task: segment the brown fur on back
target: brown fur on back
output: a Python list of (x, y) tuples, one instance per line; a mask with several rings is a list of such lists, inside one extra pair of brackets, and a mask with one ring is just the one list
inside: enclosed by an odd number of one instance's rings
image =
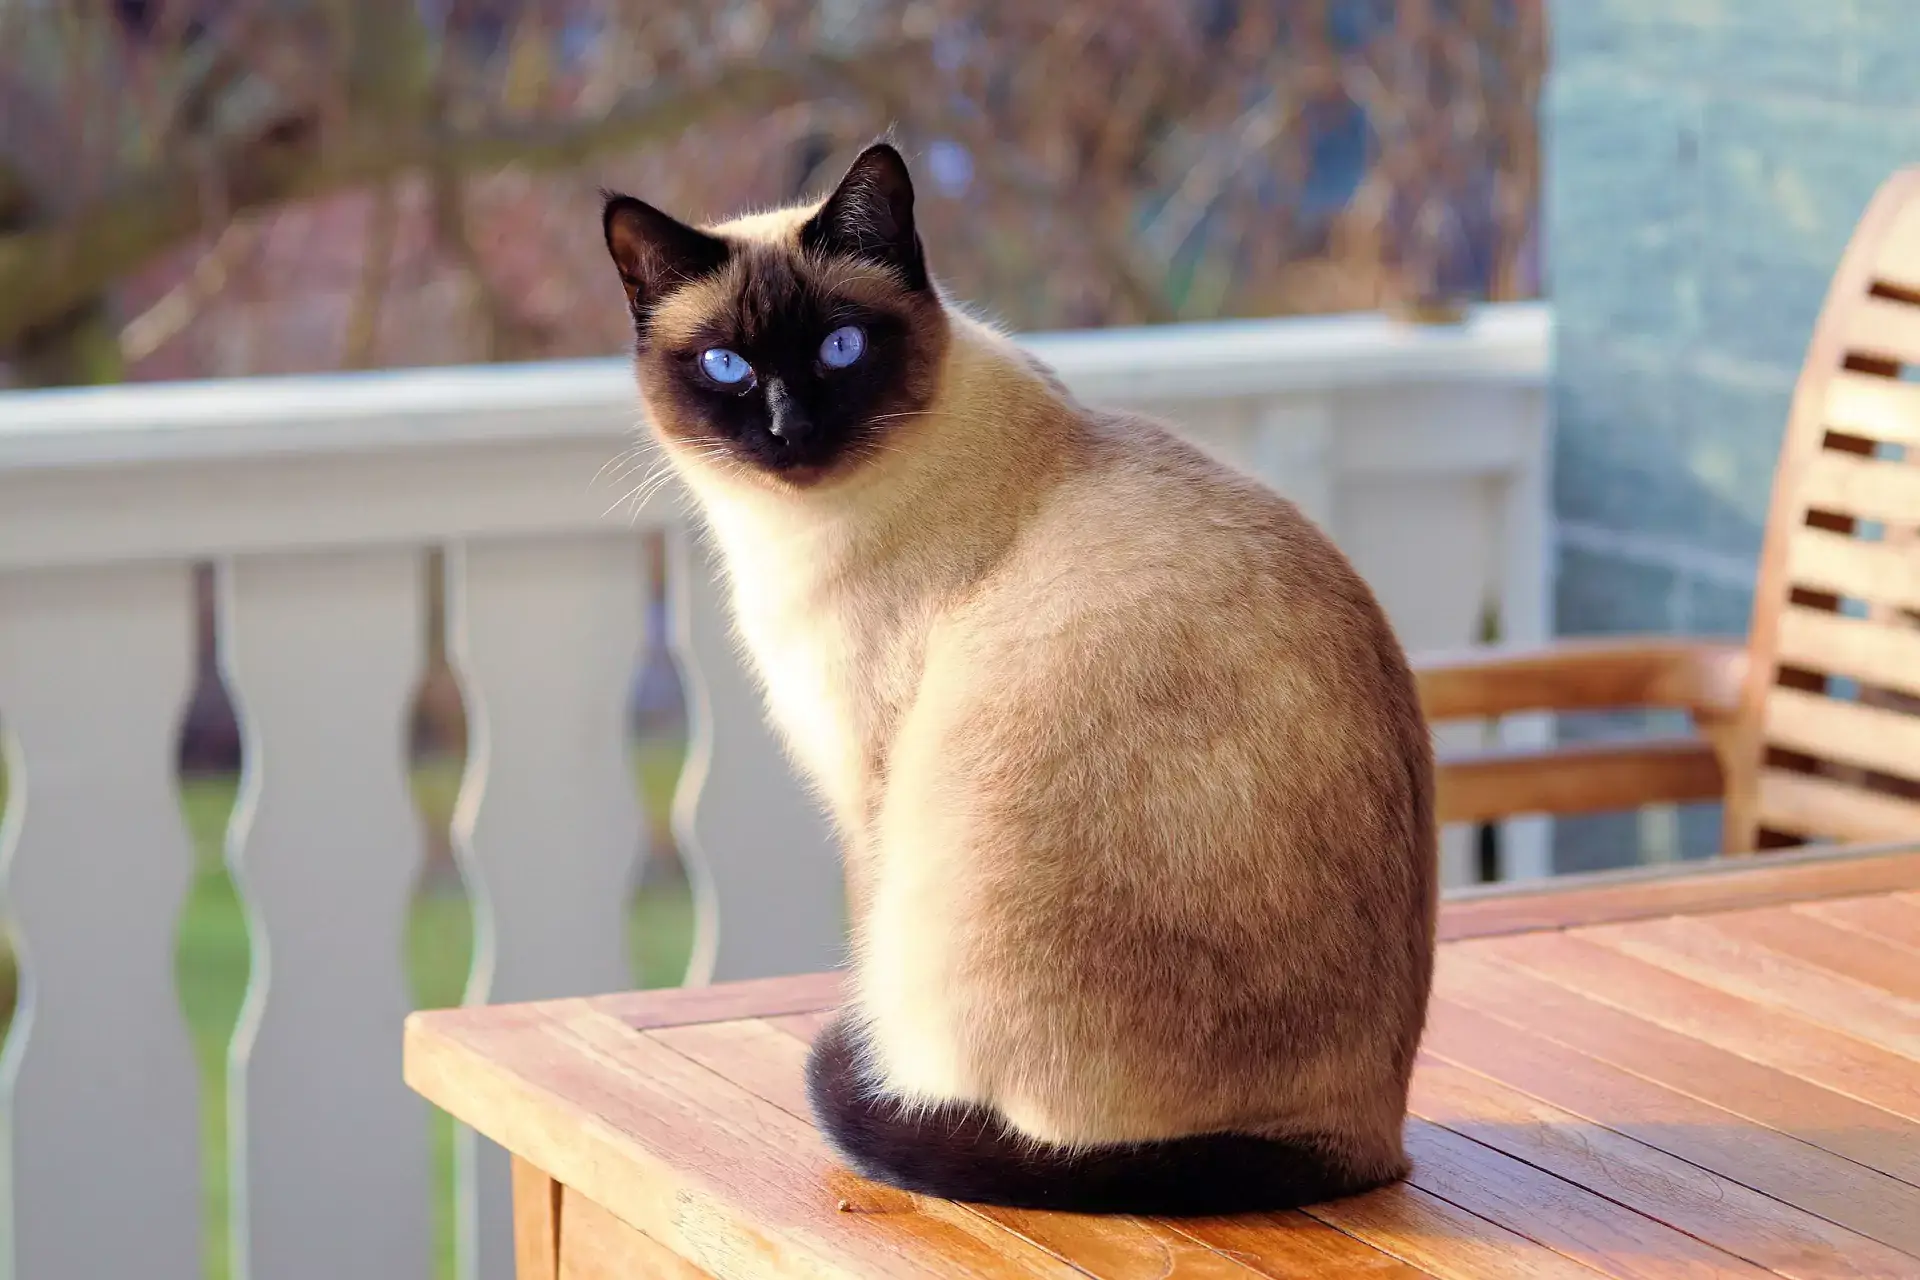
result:
[[(1226, 1131), (1315, 1142), (1364, 1183), (1404, 1171), (1400, 1127), (1431, 976), (1436, 862), (1431, 750), (1406, 661), (1374, 597), (1330, 540), (1287, 502), (1141, 418), (1085, 408), (1001, 335), (886, 273), (807, 255), (798, 242), (811, 208), (711, 228), (711, 234), (778, 255), (826, 295), (855, 278), (867, 305), (922, 317), (887, 400), (908, 407), (860, 428), (867, 445), (797, 480), (746, 465), (703, 441), (703, 420), (642, 335), (639, 377), (657, 432), (696, 494), (724, 554), (740, 636), (766, 686), (770, 713), (842, 831), (855, 892), (854, 1001), (847, 1028), (875, 1088), (907, 1110), (973, 1106), (1024, 1138), (1065, 1151)], [(717, 276), (665, 298), (655, 321), (664, 333), (697, 333), (738, 296)]]

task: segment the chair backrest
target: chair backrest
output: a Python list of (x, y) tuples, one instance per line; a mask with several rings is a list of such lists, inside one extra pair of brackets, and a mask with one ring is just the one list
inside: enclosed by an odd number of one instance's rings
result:
[(1735, 850), (1812, 841), (1920, 839), (1920, 167), (1899, 172), (1883, 185), (1860, 222), (1829, 289), (1795, 392), (1776, 478), (1754, 606), (1749, 676), (1727, 764), (1726, 841)]

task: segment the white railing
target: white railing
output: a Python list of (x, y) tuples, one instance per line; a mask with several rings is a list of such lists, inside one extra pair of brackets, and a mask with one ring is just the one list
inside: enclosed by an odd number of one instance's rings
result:
[[(247, 913), (255, 967), (229, 1076), (235, 1273), (265, 1279), (425, 1276), (430, 1238), (428, 1127), (399, 1074), (399, 1023), (409, 1004), (401, 933), (421, 854), (402, 753), (406, 710), (422, 666), (426, 551), (445, 548), (451, 646), (467, 706), (471, 749), (454, 827), (476, 913), (475, 996), (502, 1002), (625, 987), (624, 903), (641, 830), (626, 748), (625, 697), (643, 641), (642, 531), (668, 539), (673, 651), (687, 684), (692, 753), (672, 819), (699, 901), (697, 980), (825, 968), (839, 958), (841, 880), (822, 825), (764, 726), (754, 689), (729, 644), (714, 574), (677, 502), (608, 515), (617, 491), (593, 480), (630, 439), (638, 414), (623, 361), (573, 363), (0, 396), (0, 713), (13, 789), (0, 849), (4, 895), (25, 978), (5, 1061), (4, 1251), (18, 1280), (129, 1276), (184, 1280), (202, 1265), (198, 1086), (173, 982), (176, 921), (193, 867), (173, 781), (176, 727), (193, 673), (193, 564), (217, 564), (221, 666), (242, 718), (246, 768), (227, 848)], [(1411, 650), (1473, 644), (1490, 610), (1512, 642), (1546, 634), (1546, 311), (1517, 305), (1480, 311), (1459, 327), (1414, 327), (1365, 316), (1036, 336), (1030, 343), (1084, 398), (1159, 412), (1212, 451), (1288, 492), (1331, 529), (1375, 586)], [(489, 1278), (509, 1268), (504, 1172), (490, 1155), (467, 1186), (463, 1255)], [(1539, 829), (1508, 831), (1509, 874), (1544, 870)], [(1465, 879), (1469, 849), (1450, 832), (1447, 878)]]

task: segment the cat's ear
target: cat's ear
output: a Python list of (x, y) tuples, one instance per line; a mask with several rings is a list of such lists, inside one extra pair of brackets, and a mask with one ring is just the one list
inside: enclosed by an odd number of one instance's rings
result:
[(922, 248), (914, 223), (912, 182), (904, 159), (892, 145), (880, 141), (862, 152), (818, 211), (800, 230), (802, 247), (826, 254), (851, 256), (887, 265), (899, 272), (906, 287), (915, 291), (929, 288)]
[(644, 322), (661, 299), (675, 288), (719, 269), (729, 259), (728, 243), (683, 223), (637, 199), (612, 192), (603, 192), (603, 229), (607, 247), (621, 279), (636, 324)]

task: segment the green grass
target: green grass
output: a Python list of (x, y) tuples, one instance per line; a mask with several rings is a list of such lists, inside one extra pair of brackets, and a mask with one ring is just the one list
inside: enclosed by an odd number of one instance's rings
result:
[[(228, 1196), (225, 1095), (227, 1046), (240, 1009), (248, 977), (249, 947), (242, 909), (222, 860), (222, 842), (235, 797), (236, 779), (220, 776), (184, 780), (180, 794), (182, 816), (196, 851), (195, 875), (180, 918), (176, 962), (179, 997), (202, 1077), (202, 1123), (208, 1275), (218, 1280), (228, 1277)], [(417, 1007), (442, 1007), (458, 1003), (471, 962), (472, 932), (468, 903), (457, 885), (431, 876), (413, 905), (405, 946)], [(633, 902), (630, 935), (635, 982), (642, 986), (674, 985), (682, 979), (691, 947), (692, 909), (685, 879), (659, 875)], [(437, 1110), (430, 1119), (435, 1189), (436, 1273), (453, 1276), (451, 1183), (454, 1126)], [(647, 743), (635, 752), (636, 785), (655, 824), (664, 822), (684, 752), (678, 742)], [(426, 832), (446, 831), (458, 783), (458, 763), (432, 760), (415, 768), (412, 787)], [(0, 937), (0, 1035), (11, 1022), (17, 986), (12, 952)], [(5, 811), (7, 789), (4, 769), (0, 767), (0, 814)]]

